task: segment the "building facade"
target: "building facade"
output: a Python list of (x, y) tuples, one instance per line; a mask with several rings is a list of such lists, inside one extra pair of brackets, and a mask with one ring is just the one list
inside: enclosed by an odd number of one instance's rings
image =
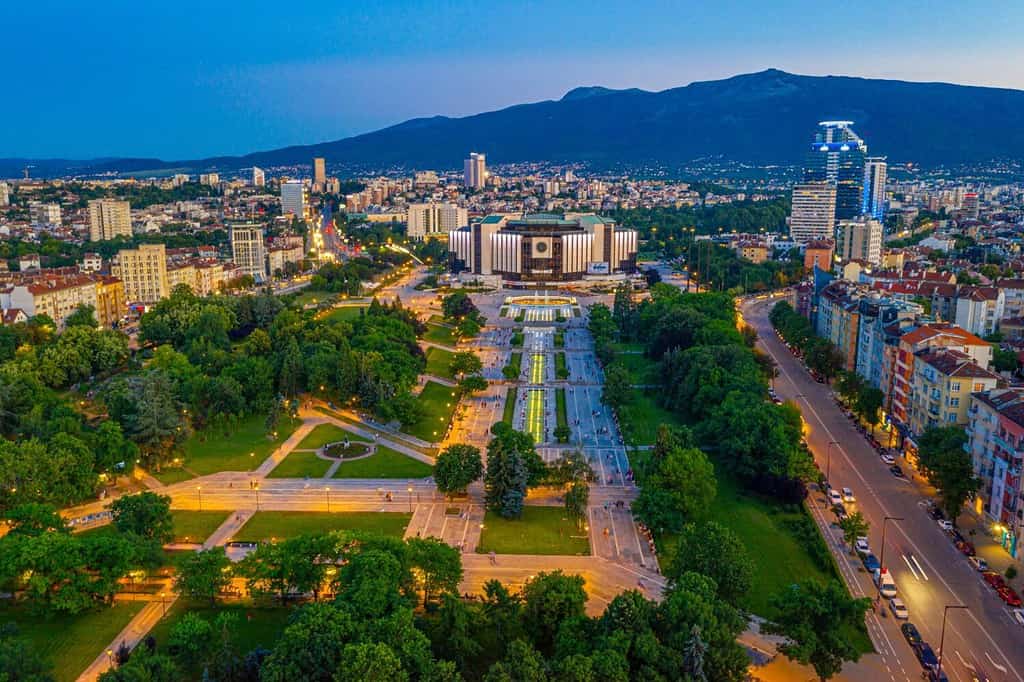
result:
[(111, 270), (123, 281), (126, 300), (131, 303), (155, 303), (168, 295), (170, 291), (167, 269), (166, 250), (164, 244), (144, 244), (135, 249), (126, 249), (118, 252), (117, 263)]
[(975, 499), (976, 511), (982, 512), (1000, 526), (998, 538), (1005, 549), (1014, 557), (1019, 556), (1021, 535), (1024, 530), (1022, 519), (1024, 512), (1024, 487), (1022, 483), (1022, 469), (1024, 465), (1024, 388), (1008, 388), (976, 393), (972, 394), (966, 430), (968, 438), (965, 448), (971, 456), (974, 473), (982, 482)]
[(407, 235), (410, 239), (421, 240), (432, 237), (446, 236), (451, 232), (469, 225), (468, 210), (454, 204), (448, 203), (432, 203), (409, 204), (407, 211)]
[(795, 242), (804, 243), (814, 240), (831, 239), (834, 231), (836, 204), (836, 187), (828, 182), (816, 181), (796, 185), (793, 189), (790, 223), (790, 235)]
[(857, 260), (865, 261), (874, 265), (880, 264), (881, 260), (883, 233), (883, 225), (878, 221), (872, 218), (861, 217), (856, 219), (840, 220), (836, 228), (836, 249), (840, 259), (844, 261)]
[(864, 198), (862, 210), (862, 214), (884, 223), (886, 204), (887, 164), (886, 157), (871, 157), (866, 160), (864, 180)]
[(265, 282), (267, 274), (267, 260), (263, 229), (257, 226), (249, 225), (232, 226), (230, 233), (233, 261), (241, 270), (245, 274), (251, 275), (257, 283)]
[(295, 180), (290, 180), (281, 184), (280, 192), (281, 208), (282, 215), (289, 215), (297, 219), (302, 220), (306, 220), (307, 204), (307, 195), (305, 186), (301, 181)]
[(481, 189), (485, 186), (487, 177), (486, 162), (485, 154), (473, 152), (471, 152), (469, 158), (464, 161), (464, 186), (471, 189)]
[(88, 202), (89, 228), (89, 241), (100, 241), (113, 239), (118, 236), (131, 237), (132, 233), (130, 206), (129, 202), (109, 199), (99, 199)]

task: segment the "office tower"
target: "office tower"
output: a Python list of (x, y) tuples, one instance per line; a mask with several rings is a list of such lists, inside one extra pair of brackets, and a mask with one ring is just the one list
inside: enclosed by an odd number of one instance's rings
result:
[(464, 161), (464, 183), (467, 188), (476, 189), (482, 189), (485, 185), (487, 173), (485, 155), (480, 153), (472, 152), (469, 158)]
[(409, 205), (407, 215), (407, 236), (411, 239), (421, 240), (428, 237), (445, 235), (469, 224), (467, 209), (448, 203), (432, 203), (414, 204)]
[(313, 178), (314, 186), (319, 189), (323, 188), (326, 181), (326, 172), (325, 159), (321, 157), (317, 157), (313, 159)]
[(129, 202), (107, 199), (90, 200), (88, 204), (89, 222), (89, 241), (99, 241), (112, 239), (118, 236), (131, 237), (132, 231)]
[(10, 202), (9, 195), (9, 185), (5, 182), (0, 182), (0, 207), (4, 207), (8, 206)]
[(34, 201), (29, 204), (30, 223), (34, 226), (54, 226), (58, 227), (62, 224), (61, 209), (59, 204)]
[(126, 300), (131, 303), (154, 303), (170, 294), (167, 274), (165, 245), (161, 244), (144, 244), (135, 249), (119, 251), (117, 255), (117, 265), (113, 273), (123, 281)]
[(208, 173), (204, 174), (199, 174), (199, 181), (201, 185), (211, 186), (215, 186), (219, 184), (220, 180), (218, 173)]
[(804, 175), (805, 181), (828, 182), (836, 186), (836, 198), (835, 219), (851, 219), (861, 214), (863, 203), (866, 145), (852, 129), (852, 121), (822, 121), (812, 143)]
[(879, 264), (881, 260), (883, 229), (882, 223), (875, 219), (867, 216), (851, 220), (840, 220), (836, 228), (836, 252), (843, 261), (858, 260), (866, 261), (872, 264)]
[(253, 276), (257, 283), (265, 281), (266, 277), (266, 254), (263, 229), (253, 225), (240, 225), (231, 227), (231, 244), (234, 263), (240, 268), (242, 272)]
[(263, 170), (258, 167), (253, 166), (252, 171), (252, 179), (251, 184), (255, 187), (265, 187), (265, 174)]
[(801, 243), (819, 239), (832, 239), (834, 230), (837, 192), (835, 186), (826, 181), (802, 183), (793, 187), (790, 229), (791, 238), (795, 241)]
[(862, 213), (880, 221), (884, 221), (885, 209), (885, 195), (887, 176), (887, 166), (886, 157), (870, 157), (865, 161), (864, 186)]
[(300, 220), (305, 220), (306, 216), (306, 190), (301, 181), (295, 180), (291, 180), (282, 184), (280, 189), (282, 215), (290, 215)]

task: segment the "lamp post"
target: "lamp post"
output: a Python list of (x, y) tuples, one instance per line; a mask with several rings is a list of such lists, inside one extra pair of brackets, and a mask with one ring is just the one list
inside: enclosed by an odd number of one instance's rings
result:
[(330, 488), (325, 486), (324, 490), (325, 492), (326, 498), (327, 508), (328, 514), (330, 511)]
[(826, 474), (826, 481), (830, 487), (830, 480), (831, 449), (835, 445), (839, 445), (838, 441), (833, 440), (828, 443), (827, 453)]
[[(904, 517), (885, 516), (883, 520), (882, 531), (881, 549), (879, 558), (880, 570), (884, 568), (885, 540), (886, 528), (888, 521), (903, 521)], [(880, 579), (877, 588), (880, 597)]]
[(159, 596), (161, 601), (163, 616), (166, 616), (166, 609), (165, 592), (160, 592)]
[(969, 608), (965, 605), (953, 604), (955, 605), (945, 605), (944, 607), (939, 649), (937, 659), (938, 663), (937, 664), (936, 679), (942, 679), (941, 675), (942, 669), (944, 638), (947, 614), (949, 609), (961, 609), (965, 610)]
[(198, 508), (201, 513), (202, 509), (201, 487), (201, 486), (197, 486), (196, 488), (198, 499)]
[(260, 507), (259, 496), (259, 481), (255, 482), (253, 487), (255, 495), (256, 506), (256, 510), (259, 511)]
[(409, 508), (409, 512), (412, 513), (413, 509), (412, 508), (412, 493), (413, 489), (411, 485), (410, 484), (407, 488)]

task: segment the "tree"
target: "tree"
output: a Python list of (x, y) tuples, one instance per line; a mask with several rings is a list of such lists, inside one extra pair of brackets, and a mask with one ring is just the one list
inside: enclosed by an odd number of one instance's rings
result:
[(788, 657), (801, 663), (812, 665), (821, 680), (828, 680), (840, 671), (844, 662), (858, 660), (861, 654), (853, 644), (849, 635), (852, 630), (863, 628), (864, 613), (870, 606), (870, 598), (857, 599), (850, 597), (845, 587), (834, 579), (824, 583), (812, 580), (790, 585), (772, 598), (771, 602), (777, 616), (763, 627), (764, 632), (783, 636), (788, 640), (778, 648)]
[(488, 383), (486, 379), (480, 375), (463, 376), (458, 383), (458, 387), (461, 394), (468, 395), (482, 391), (487, 389)]
[(8, 535), (15, 536), (21, 535), (38, 536), (48, 532), (56, 532), (65, 533), (70, 532), (65, 522), (52, 505), (40, 503), (26, 503), (13, 508), (5, 516), (10, 528)]
[(884, 403), (885, 397), (882, 391), (876, 387), (867, 386), (862, 389), (857, 396), (855, 406), (855, 410), (858, 415), (873, 428), (880, 422), (880, 412)]
[(487, 466), (484, 478), (485, 490), (485, 503), (488, 509), (495, 511), (505, 518), (517, 518), (521, 515), (523, 503), (528, 488), (538, 484), (547, 471), (543, 461), (537, 453), (532, 438), (529, 434), (514, 430), (499, 421), (494, 430), (495, 434), (488, 445)]
[(533, 638), (533, 643), (542, 651), (551, 651), (560, 627), (566, 621), (584, 616), (584, 608), (587, 597), (584, 587), (584, 579), (578, 575), (567, 575), (559, 570), (552, 572), (542, 572), (525, 583), (523, 590), (523, 622), (526, 630)]
[(189, 668), (197, 669), (206, 663), (212, 653), (215, 645), (213, 628), (211, 623), (196, 613), (191, 611), (186, 613), (172, 626), (168, 640), (168, 648), (177, 660)]
[(570, 427), (566, 424), (560, 424), (554, 429), (553, 434), (557, 441), (561, 443), (567, 443), (571, 437), (572, 431)]
[(743, 543), (732, 530), (714, 521), (698, 524), (688, 523), (680, 534), (679, 545), (674, 559), (666, 575), (677, 583), (688, 571), (706, 576), (714, 581), (717, 593), (727, 603), (737, 605), (751, 588), (754, 571), (754, 565)]
[(860, 511), (857, 511), (840, 520), (839, 525), (843, 532), (846, 543), (853, 547), (858, 537), (867, 535), (870, 527), (868, 522)]
[(96, 319), (95, 314), (95, 307), (87, 304), (80, 304), (74, 311), (65, 318), (65, 329), (76, 326), (82, 326), (94, 329), (98, 328), (99, 324)]
[(51, 668), (25, 638), (21, 637), (16, 626), (12, 621), (0, 625), (0, 679), (15, 682), (50, 682), (54, 679), (50, 672)]
[(471, 351), (461, 351), (453, 354), (450, 364), (450, 370), (458, 377), (469, 375), (479, 374), (483, 368), (482, 362), (477, 354)]
[(564, 495), (564, 504), (566, 512), (569, 518), (575, 522), (578, 528), (582, 527), (587, 517), (587, 511), (589, 499), (589, 485), (584, 481), (575, 481), (569, 485)]
[(703, 516), (716, 494), (717, 486), (713, 465), (699, 448), (676, 448), (670, 450), (659, 462), (654, 472), (646, 479), (634, 506), (634, 511), (649, 527), (672, 532), (678, 531), (684, 523)]
[(223, 547), (215, 547), (209, 549), (185, 554), (179, 561), (175, 581), (175, 588), (180, 594), (197, 599), (208, 599), (213, 607), (218, 595), (230, 585), (232, 564)]
[(632, 379), (627, 369), (619, 363), (612, 363), (606, 367), (604, 384), (602, 390), (602, 401), (614, 409), (631, 402), (633, 396)]
[(837, 375), (845, 361), (842, 354), (831, 341), (816, 337), (810, 342), (806, 351), (805, 359), (808, 367), (828, 380)]
[(419, 570), (422, 582), (424, 607), (435, 592), (446, 593), (456, 591), (463, 574), (459, 551), (437, 538), (411, 538), (407, 541), (410, 565)]
[(979, 489), (980, 481), (974, 474), (971, 456), (962, 448), (968, 437), (961, 426), (946, 427), (929, 429), (922, 434), (918, 441), (918, 456), (929, 482), (937, 488), (942, 498), (943, 508), (954, 524), (964, 505)]
[(335, 671), (341, 667), (343, 646), (356, 636), (357, 626), (351, 615), (344, 610), (332, 605), (321, 603), (314, 603), (301, 609), (277, 639), (272, 652), (260, 670), (260, 679), (266, 682), (289, 682), (302, 679), (311, 682), (331, 682)]
[(147, 491), (137, 494), (120, 497), (110, 505), (113, 522), (120, 532), (157, 541), (162, 544), (169, 542), (173, 537), (173, 521), (170, 510), (171, 497)]
[(434, 475), (435, 482), (439, 491), (446, 495), (465, 492), (468, 485), (477, 480), (483, 475), (483, 464), (480, 450), (474, 446), (463, 444), (454, 444), (449, 446), (438, 455), (435, 466)]
[(102, 673), (98, 678), (98, 682), (179, 682), (182, 678), (182, 672), (171, 657), (163, 654), (151, 652), (146, 647), (142, 646), (135, 649), (126, 663)]
[(699, 625), (694, 624), (692, 628), (690, 637), (687, 641), (683, 653), (683, 672), (687, 675), (695, 682), (707, 682), (707, 677), (704, 671), (704, 659), (708, 648), (706, 643), (702, 639)]
[(392, 648), (382, 643), (366, 642), (346, 645), (342, 653), (340, 666), (334, 676), (334, 682), (403, 682), (410, 679), (408, 672), (403, 669), (402, 663)]
[(515, 640), (509, 646), (508, 652), (504, 659), (494, 664), (484, 678), (484, 682), (546, 682), (550, 679), (547, 673), (546, 664), (542, 655), (527, 643), (521, 640)]

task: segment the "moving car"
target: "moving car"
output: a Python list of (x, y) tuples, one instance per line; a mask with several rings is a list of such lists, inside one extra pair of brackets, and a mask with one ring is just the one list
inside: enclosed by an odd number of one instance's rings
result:
[(856, 500), (851, 488), (847, 487), (842, 487), (842, 497), (845, 502), (855, 502)]
[(1024, 609), (1020, 608), (1014, 608), (1012, 611), (1012, 615), (1014, 619), (1019, 625), (1024, 626)]
[(933, 504), (929, 510), (929, 514), (933, 519), (937, 521), (941, 520), (945, 518), (944, 512), (942, 510), (939, 506)]
[(905, 620), (909, 618), (909, 610), (899, 597), (893, 597), (889, 602), (889, 607), (894, 617), (898, 619)]
[(909, 645), (913, 648), (923, 643), (923, 639), (915, 625), (909, 622), (907, 622), (901, 625), (901, 631)]
[(986, 560), (983, 558), (975, 556), (970, 556), (968, 560), (972, 567), (976, 570), (980, 572), (984, 572), (988, 571), (988, 566)]

